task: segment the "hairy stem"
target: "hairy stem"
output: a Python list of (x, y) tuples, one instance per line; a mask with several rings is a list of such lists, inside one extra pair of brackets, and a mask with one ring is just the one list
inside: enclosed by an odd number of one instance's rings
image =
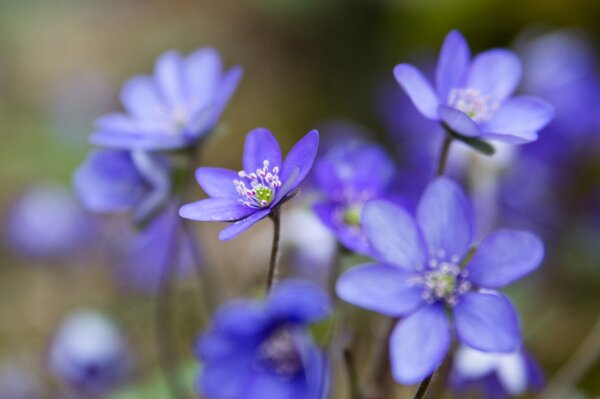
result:
[(267, 294), (270, 291), (277, 277), (278, 269), (279, 252), (280, 230), (280, 208), (276, 208), (273, 212), (270, 217), (273, 223), (273, 239), (268, 273), (266, 287)]
[(414, 397), (414, 399), (424, 399), (426, 396), (431, 383), (434, 375), (434, 373), (432, 373), (432, 374), (423, 380), (419, 386), (417, 391)]
[(442, 176), (445, 172), (446, 167), (449, 153), (450, 149), (453, 139), (449, 134), (446, 134), (443, 142), (438, 161), (436, 172), (436, 176)]

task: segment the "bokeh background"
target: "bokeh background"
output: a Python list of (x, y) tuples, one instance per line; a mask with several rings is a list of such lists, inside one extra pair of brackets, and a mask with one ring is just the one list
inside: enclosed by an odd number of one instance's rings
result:
[[(48, 347), (65, 317), (81, 308), (100, 312), (111, 319), (122, 332), (133, 359), (129, 376), (109, 398), (164, 398), (153, 331), (156, 301), (153, 291), (130, 283), (130, 279), (151, 279), (141, 265), (131, 272), (113, 258), (115, 236), (124, 243), (129, 227), (121, 218), (79, 214), (62, 208), (70, 195), (72, 174), (89, 150), (87, 139), (96, 117), (119, 108), (118, 89), (132, 75), (151, 72), (157, 55), (171, 48), (187, 53), (204, 45), (219, 48), (226, 65), (240, 64), (244, 69), (244, 78), (217, 131), (202, 149), (201, 164), (239, 169), (244, 135), (258, 125), (272, 129), (286, 151), (301, 135), (335, 117), (364, 124), (391, 154), (402, 153), (389, 120), (395, 111), (387, 95), (398, 90), (391, 73), (395, 64), (408, 61), (430, 66), (447, 31), (457, 28), (466, 36), (474, 52), (497, 46), (516, 48), (530, 36), (566, 28), (588, 41), (591, 59), (598, 58), (600, 46), (600, 6), (594, 0), (408, 0), (404, 1), (314, 0), (243, 0), (20, 1), (2, 0), (0, 6), (0, 200), (4, 237), (0, 261), (0, 398), (15, 399), (2, 384), (27, 387), (30, 397), (56, 398), (66, 390), (48, 369)], [(521, 313), (526, 346), (538, 360), (549, 379), (570, 360), (594, 326), (600, 314), (600, 212), (600, 151), (572, 157), (586, 162), (571, 164), (557, 157), (551, 172), (568, 170), (567, 184), (560, 183), (560, 218), (552, 206), (544, 217), (557, 221), (547, 243), (549, 251), (543, 268), (508, 291)], [(228, 244), (216, 240), (218, 226), (198, 225), (204, 267), (221, 283), (210, 288), (215, 302), (252, 292), (260, 281), (271, 241), (268, 223)], [(187, 382), (195, 370), (190, 344), (204, 322), (205, 289), (201, 293), (195, 278), (184, 278), (175, 286), (172, 315), (177, 361)], [(11, 233), (11, 223), (31, 223), (25, 237), (42, 244), (72, 227), (73, 246), (49, 257), (18, 245)], [(600, 365), (597, 360), (598, 342), (591, 341), (585, 366), (576, 382), (577, 395), (583, 398), (600, 394)], [(33, 190), (55, 193), (37, 200), (38, 214), (14, 222), (20, 198)], [(597, 114), (600, 110), (584, 100), (572, 111), (579, 117)], [(550, 199), (542, 195), (537, 200), (543, 210)], [(199, 188), (193, 189), (194, 199), (203, 196)]]

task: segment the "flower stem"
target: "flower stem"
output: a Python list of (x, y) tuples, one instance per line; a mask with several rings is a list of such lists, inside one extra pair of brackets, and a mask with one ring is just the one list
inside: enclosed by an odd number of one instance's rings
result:
[(345, 348), (343, 352), (344, 358), (345, 363), (351, 392), (351, 399), (363, 399), (359, 384), (359, 380), (355, 362), (354, 357), (350, 348)]
[(451, 145), (453, 139), (450, 134), (446, 134), (441, 149), (437, 167), (436, 172), (436, 176), (442, 176), (445, 172), (446, 166)]
[(414, 399), (423, 399), (425, 398), (435, 373), (435, 372), (423, 380), (419, 386), (417, 391), (414, 397)]
[(396, 324), (397, 320), (386, 317), (375, 341), (375, 348), (373, 349), (372, 358), (367, 376), (370, 386), (367, 387), (367, 393), (366, 397), (370, 399), (378, 399), (387, 397), (389, 386), (387, 382), (390, 371), (390, 367), (388, 351), (390, 337)]
[(280, 209), (276, 208), (272, 213), (270, 217), (273, 222), (273, 240), (271, 252), (268, 274), (267, 278), (266, 289), (267, 293), (270, 291), (277, 277), (278, 269), (279, 252), (280, 230)]

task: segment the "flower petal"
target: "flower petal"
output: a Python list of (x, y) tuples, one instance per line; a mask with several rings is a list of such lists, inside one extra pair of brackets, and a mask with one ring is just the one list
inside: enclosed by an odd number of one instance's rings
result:
[(299, 323), (312, 323), (326, 318), (331, 313), (331, 305), (330, 300), (323, 290), (311, 283), (299, 280), (287, 280), (276, 285), (270, 293), (267, 306), (271, 313), (277, 317), (281, 317), (287, 320)]
[(436, 82), (437, 92), (442, 103), (446, 103), (449, 97), (449, 94), (452, 89), (461, 87), (466, 72), (469, 65), (470, 57), (470, 51), (467, 42), (459, 31), (453, 29), (446, 37), (439, 56), (436, 71)]
[(270, 162), (269, 167), (271, 169), (276, 166), (281, 170), (282, 160), (280, 147), (277, 141), (270, 131), (264, 128), (256, 128), (246, 136), (243, 159), (243, 165), (244, 169), (247, 173), (251, 173), (263, 168), (263, 163), (266, 159)]
[(120, 99), (128, 113), (137, 118), (148, 120), (156, 120), (158, 115), (164, 114), (164, 104), (151, 77), (145, 76), (136, 76), (128, 80), (124, 85), (121, 91)]
[(350, 226), (343, 222), (338, 216), (343, 210), (336, 206), (328, 203), (317, 203), (313, 206), (313, 210), (320, 221), (334, 233), (341, 244), (352, 251), (367, 255), (370, 255), (372, 251), (363, 229), (359, 226)]
[(280, 177), (282, 185), (275, 200), (277, 204), (283, 197), (296, 188), (304, 179), (310, 170), (314, 162), (317, 153), (319, 142), (319, 134), (317, 130), (313, 130), (304, 136), (301, 140), (297, 142), (287, 155), (283, 164)]
[(455, 108), (448, 106), (439, 106), (439, 112), (440, 118), (451, 131), (467, 137), (478, 137), (482, 135), (482, 131), (475, 121), (463, 112)]
[(427, 248), (419, 230), (413, 218), (403, 209), (391, 202), (383, 200), (374, 200), (369, 202), (364, 206), (361, 219), (361, 223), (371, 245), (379, 260), (408, 270), (412, 270), (425, 265), (426, 261)]
[(204, 191), (211, 197), (241, 199), (240, 195), (236, 190), (234, 183), (234, 180), (239, 180), (238, 174), (234, 171), (222, 168), (202, 167), (197, 169), (195, 175), (197, 181)]
[(429, 119), (438, 120), (438, 110), (439, 100), (436, 94), (430, 84), (420, 71), (414, 66), (407, 64), (399, 64), (394, 69), (394, 74), (397, 81), (407, 94), (419, 112)]
[(179, 211), (180, 216), (187, 219), (201, 221), (233, 221), (245, 218), (255, 212), (256, 209), (244, 206), (238, 199), (228, 198), (208, 198), (182, 206)]
[(373, 264), (369, 264), (355, 267), (343, 273), (337, 282), (336, 291), (340, 298), (357, 306), (367, 309), (392, 317), (400, 317), (415, 310), (424, 303), (421, 296), (422, 288), (411, 286), (409, 280), (412, 274), (392, 266)]
[(471, 206), (461, 188), (454, 181), (441, 176), (428, 185), (419, 203), (417, 210), (417, 220), (428, 246), (429, 251), (438, 252), (443, 249), (447, 258), (457, 255), (460, 259), (464, 256), (472, 241), (474, 233), (474, 220)]
[(509, 99), (495, 112), (491, 120), (486, 123), (482, 128), (484, 131), (484, 135), (493, 134), (494, 138), (499, 139), (504, 136), (509, 136), (505, 139), (520, 143), (532, 141), (537, 139), (537, 132), (547, 125), (550, 122), (554, 115), (553, 107), (548, 103), (536, 97), (530, 97), (522, 96)]
[(540, 264), (544, 255), (544, 244), (536, 235), (524, 231), (510, 230), (500, 230), (490, 235), (483, 240), (468, 265), (469, 280), (480, 286), (487, 288), (499, 288), (521, 278), (536, 269)]
[(442, 362), (448, 350), (451, 339), (449, 323), (443, 305), (436, 304), (425, 307), (398, 323), (390, 338), (390, 351), (393, 375), (395, 380), (402, 384), (415, 384), (432, 374)]
[(258, 301), (243, 299), (230, 302), (219, 308), (214, 317), (214, 323), (213, 327), (220, 333), (229, 338), (236, 339), (255, 336), (261, 338), (264, 331), (270, 327), (271, 319), (269, 315), (265, 310), (263, 304)]
[(454, 309), (454, 317), (457, 335), (461, 342), (475, 349), (490, 352), (511, 352), (517, 350), (521, 343), (519, 324), (515, 310), (509, 301), (503, 296), (499, 294), (488, 294), (471, 292), (463, 295)]
[(243, 358), (243, 362), (238, 356), (234, 360), (229, 360), (218, 363), (211, 363), (205, 366), (202, 371), (197, 385), (200, 392), (207, 397), (212, 398), (236, 398), (241, 397), (247, 388), (248, 378), (248, 374), (252, 372), (252, 358), (249, 356)]
[(213, 109), (213, 117), (215, 120), (219, 118), (233, 95), (243, 75), (242, 67), (236, 66), (230, 69), (221, 80), (219, 89), (214, 100)]
[(184, 75), (183, 60), (178, 51), (168, 51), (160, 56), (156, 62), (154, 75), (159, 92), (166, 103), (171, 107), (177, 107), (185, 104), (185, 92), (183, 79)]
[(495, 102), (501, 103), (513, 93), (519, 82), (521, 75), (521, 64), (517, 55), (510, 51), (503, 49), (493, 49), (481, 53), (474, 58), (467, 76), (466, 87), (479, 90), (482, 95), (489, 96)]
[(222, 65), (220, 55), (215, 49), (209, 48), (201, 48), (185, 57), (184, 64), (184, 72), (186, 87), (187, 100), (195, 110), (203, 108), (209, 105), (212, 101), (217, 91), (219, 82), (221, 78), (221, 73)]
[[(268, 398), (279, 399), (298, 399), (303, 398), (306, 390), (306, 382), (299, 378), (291, 379), (287, 379), (281, 378), (274, 374), (264, 371), (256, 371), (254, 375), (248, 382), (245, 388), (243, 398), (246, 399), (264, 399)], [(315, 398), (306, 398), (309, 399), (317, 399)]]
[(219, 234), (219, 239), (225, 241), (232, 239), (236, 237), (240, 234), (248, 229), (253, 225), (259, 221), (266, 217), (271, 213), (271, 208), (266, 209), (257, 211), (249, 216), (245, 219), (235, 222), (230, 226), (222, 230)]

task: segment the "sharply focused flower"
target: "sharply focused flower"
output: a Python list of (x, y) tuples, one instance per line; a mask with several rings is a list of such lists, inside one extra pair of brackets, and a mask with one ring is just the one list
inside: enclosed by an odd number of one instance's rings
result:
[(157, 60), (153, 76), (136, 76), (127, 81), (121, 92), (121, 101), (127, 113), (107, 114), (96, 121), (97, 127), (91, 138), (92, 143), (107, 147), (136, 150), (165, 150), (182, 148), (194, 144), (210, 132), (218, 122), (220, 116), (236, 88), (241, 76), (241, 68), (235, 66), (227, 72), (223, 72), (219, 53), (213, 49), (203, 48), (183, 58), (177, 51), (170, 51), (164, 54)]
[(474, 253), (470, 250), (474, 237), (474, 223), (471, 207), (459, 185), (444, 177), (434, 180), (426, 189), (416, 210), (416, 220), (405, 210), (387, 201), (379, 200), (366, 203), (361, 222), (379, 263), (356, 267), (344, 273), (337, 283), (337, 294), (346, 301), (391, 317), (405, 317), (395, 328), (389, 341), (393, 375), (398, 382), (409, 384), (416, 383), (431, 374), (443, 360), (451, 343), (451, 328), (446, 311), (451, 309), (457, 338), (465, 345), (482, 351), (503, 353), (517, 350), (521, 344), (519, 324), (515, 310), (507, 298), (495, 290), (520, 278), (538, 267), (543, 257), (544, 249), (542, 242), (531, 233), (513, 230), (499, 230), (486, 237), (478, 246)]
[(262, 219), (268, 216), (279, 206), (294, 195), (294, 191), (310, 171), (316, 155), (320, 136), (316, 130), (311, 131), (294, 146), (283, 162), (279, 143), (267, 129), (257, 128), (249, 133), (246, 138), (243, 161), (244, 170), (239, 172), (218, 168), (201, 167), (197, 170), (196, 177), (199, 184), (211, 198), (185, 205), (180, 210), (180, 215), (184, 218), (201, 221), (234, 222), (222, 231), (218, 237), (222, 240), (232, 239)]
[(537, 140), (537, 132), (551, 121), (553, 114), (553, 108), (540, 98), (524, 96), (511, 97), (518, 85), (521, 75), (521, 64), (515, 53), (502, 49), (493, 49), (484, 52), (471, 59), (468, 44), (458, 31), (452, 31), (446, 37), (437, 63), (435, 79), (435, 90), (420, 71), (412, 65), (404, 64), (397, 65), (394, 70), (395, 77), (411, 99), (416, 108), (428, 119), (438, 121), (453, 133), (472, 138), (490, 139), (519, 144)]
[(74, 174), (73, 183), (76, 194), (85, 209), (93, 212), (104, 213), (133, 211), (135, 220), (141, 220), (157, 211), (167, 202), (171, 187), (169, 167), (167, 161), (159, 155), (140, 151), (131, 152), (119, 150), (103, 150), (92, 151)]
[(67, 188), (54, 184), (44, 183), (32, 187), (25, 193), (11, 206), (7, 215), (6, 238), (10, 248), (23, 257), (40, 259), (63, 258), (75, 254), (92, 241), (97, 232), (97, 221), (89, 214), (84, 211)]
[(541, 370), (535, 361), (525, 350), (521, 349), (511, 353), (488, 353), (462, 346), (456, 352), (450, 377), (452, 386), (457, 393), (474, 390), (482, 397), (490, 399), (502, 399), (522, 395), (529, 387), (534, 390), (541, 388), (543, 379)]
[(131, 358), (124, 339), (118, 329), (110, 320), (99, 314), (91, 311), (79, 311), (69, 316), (62, 324), (58, 330), (51, 344), (49, 352), (49, 366), (52, 373), (60, 380), (82, 393), (97, 393), (102, 392), (120, 382), (126, 375), (131, 365)]
[(200, 338), (197, 344), (197, 353), (203, 364), (203, 370), (198, 382), (198, 389), (206, 397), (212, 399), (321, 399), (327, 394), (329, 379), (329, 368), (323, 352), (313, 343), (306, 325), (325, 319), (330, 311), (330, 302), (326, 294), (312, 284), (291, 279), (274, 287), (266, 301), (244, 300), (235, 301), (225, 305), (217, 312), (213, 324), (207, 333)]
[(364, 204), (369, 200), (382, 197), (388, 193), (391, 181), (395, 171), (395, 165), (383, 148), (376, 144), (360, 139), (351, 139), (333, 147), (318, 160), (315, 165), (315, 179), (319, 190), (324, 196), (323, 200), (316, 203), (313, 209), (322, 222), (334, 232), (341, 243), (352, 251), (366, 254), (370, 254), (370, 248), (360, 222), (360, 218)]

